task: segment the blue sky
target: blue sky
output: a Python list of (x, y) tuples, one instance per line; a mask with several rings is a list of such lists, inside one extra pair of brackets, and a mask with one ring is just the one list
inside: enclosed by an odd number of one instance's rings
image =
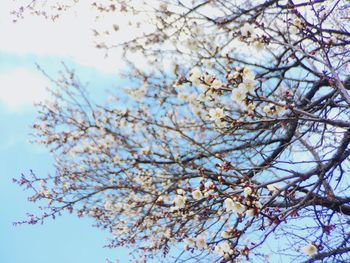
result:
[(93, 47), (90, 24), (92, 17), (88, 12), (79, 18), (74, 14), (69, 14), (57, 23), (31, 17), (13, 25), (9, 12), (15, 7), (12, 0), (3, 0), (0, 4), (0, 33), (3, 37), (0, 42), (0, 121), (1, 125), (0, 134), (0, 165), (1, 169), (0, 184), (0, 198), (2, 206), (0, 217), (0, 263), (20, 263), (25, 262), (34, 263), (83, 263), (105, 262), (106, 258), (113, 259), (117, 258), (122, 262), (128, 262), (127, 251), (120, 249), (110, 250), (103, 247), (110, 234), (92, 227), (92, 220), (86, 219), (79, 219), (74, 215), (65, 215), (54, 220), (48, 220), (45, 224), (32, 226), (26, 225), (13, 227), (13, 222), (25, 219), (27, 212), (39, 212), (34, 204), (27, 202), (28, 194), (12, 182), (12, 178), (18, 178), (23, 173), (28, 173), (30, 169), (39, 175), (46, 175), (53, 172), (53, 163), (49, 152), (44, 148), (30, 143), (30, 125), (34, 123), (36, 112), (33, 102), (45, 100), (48, 96), (45, 88), (50, 86), (49, 82), (35, 67), (36, 62), (53, 76), (62, 68), (61, 62), (64, 61), (67, 65), (76, 69), (82, 81), (90, 82), (89, 87), (94, 93), (102, 95), (106, 89), (115, 88), (117, 79), (116, 70), (122, 66), (119, 59), (118, 53), (112, 53), (107, 57)]
[[(79, 219), (71, 215), (66, 215), (55, 220), (49, 220), (43, 225), (30, 226), (26, 225), (14, 227), (12, 223), (26, 218), (26, 212), (38, 212), (35, 206), (27, 201), (28, 194), (12, 182), (12, 178), (18, 177), (23, 173), (28, 173), (30, 169), (39, 175), (45, 175), (53, 172), (52, 160), (50, 155), (45, 148), (30, 143), (30, 126), (35, 120), (35, 108), (26, 100), (7, 97), (9, 101), (0, 100), (0, 121), (3, 127), (0, 131), (0, 167), (2, 167), (0, 198), (3, 207), (0, 219), (0, 262), (11, 263), (34, 262), (38, 263), (79, 262), (104, 262), (106, 258), (118, 258), (122, 260), (128, 258), (124, 250), (110, 250), (103, 247), (109, 234), (92, 227), (92, 221), (88, 219)], [(35, 73), (35, 61), (52, 72), (59, 68), (60, 64), (59, 58), (47, 57), (38, 58), (31, 55), (23, 56), (7, 53), (0, 53), (0, 80), (3, 75), (13, 74), (24, 69), (39, 75), (41, 73)], [(77, 65), (68, 61), (68, 65), (75, 66), (83, 77), (92, 76), (93, 80), (90, 85), (90, 89), (101, 87), (113, 86), (114, 77), (103, 74), (94, 69)], [(20, 87), (5, 87), (15, 90), (14, 96), (23, 89), (30, 89), (30, 85)], [(24, 84), (27, 82), (22, 80)]]
[[(120, 57), (120, 52), (112, 49), (107, 56), (95, 47), (91, 29), (95, 28), (113, 25), (117, 21), (120, 28), (117, 36), (108, 36), (107, 41), (111, 42), (124, 40), (140, 33), (125, 26), (129, 21), (123, 17), (104, 17), (98, 24), (94, 18), (94, 13), (88, 8), (88, 1), (80, 1), (80, 6), (66, 13), (55, 23), (49, 20), (30, 16), (14, 24), (9, 14), (16, 6), (12, 0), (0, 0), (0, 33), (2, 37), (0, 41), (0, 121), (2, 125), (0, 131), (0, 165), (1, 169), (0, 184), (0, 198), (2, 206), (0, 214), (0, 263), (88, 263), (105, 262), (106, 258), (113, 259), (117, 258), (122, 262), (128, 262), (129, 257), (125, 249), (110, 250), (104, 247), (109, 234), (91, 226), (93, 222), (88, 219), (79, 219), (74, 215), (65, 215), (54, 220), (49, 220), (43, 225), (37, 225), (33, 226), (25, 225), (14, 227), (13, 222), (25, 219), (27, 212), (39, 212), (35, 206), (27, 201), (28, 194), (12, 182), (12, 178), (18, 178), (23, 173), (27, 173), (32, 170), (39, 175), (46, 175), (54, 172), (52, 160), (48, 151), (40, 146), (29, 143), (30, 125), (34, 123), (36, 114), (33, 102), (46, 100), (48, 95), (45, 89), (52, 84), (36, 69), (35, 63), (39, 64), (49, 75), (54, 76), (62, 67), (61, 61), (75, 69), (82, 82), (89, 82), (89, 90), (103, 98), (104, 91), (108, 89), (114, 89), (121, 83), (116, 72), (124, 67)], [(27, 2), (22, 0), (16, 2)]]

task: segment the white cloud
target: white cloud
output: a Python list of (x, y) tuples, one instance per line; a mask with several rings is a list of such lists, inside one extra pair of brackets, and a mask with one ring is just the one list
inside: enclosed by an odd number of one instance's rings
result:
[(44, 76), (24, 68), (20, 68), (15, 70), (4, 72), (0, 75), (0, 102), (5, 105), (8, 110), (14, 112), (21, 111), (24, 107), (32, 106), (35, 102), (44, 101), (49, 95), (46, 89), (49, 85), (49, 81)]
[[(136, 35), (140, 35), (147, 27), (144, 22), (142, 28), (137, 28), (135, 24), (140, 18), (133, 17), (118, 13), (108, 14), (103, 14), (100, 19), (96, 20), (97, 11), (91, 8), (91, 1), (81, 1), (74, 8), (64, 12), (60, 18), (54, 21), (40, 17), (27, 14), (24, 19), (20, 19), (17, 23), (13, 23), (10, 11), (16, 9), (16, 4), (10, 0), (2, 0), (0, 6), (0, 33), (1, 37), (0, 46), (0, 51), (21, 54), (28, 54), (56, 56), (62, 58), (69, 58), (81, 65), (93, 67), (101, 71), (109, 73), (114, 72), (119, 68), (123, 67), (120, 57), (121, 51), (115, 49), (110, 51), (108, 57), (105, 57), (105, 52), (94, 47), (96, 39), (93, 34), (92, 29), (98, 28), (103, 30), (112, 29), (112, 25), (115, 24), (119, 26), (120, 30), (103, 38), (110, 43), (116, 44), (128, 39)], [(128, 24), (131, 20), (135, 26), (130, 27)]]
[[(146, 22), (141, 23), (142, 26), (138, 28), (136, 24), (142, 20), (146, 20), (146, 17), (134, 17), (119, 13), (105, 14), (96, 20), (97, 11), (91, 8), (91, 1), (80, 1), (76, 7), (68, 11), (65, 11), (60, 18), (54, 21), (28, 14), (22, 19), (15, 23), (11, 21), (15, 18), (9, 13), (17, 8), (21, 1), (0, 0), (0, 52), (16, 54), (21, 56), (29, 54), (42, 57), (46, 56), (55, 57), (60, 60), (70, 59), (79, 65), (91, 67), (103, 73), (114, 73), (123, 68), (124, 64), (121, 59), (121, 50), (110, 50), (108, 57), (105, 57), (104, 51), (100, 50), (95, 47), (95, 39), (92, 29), (96, 28), (102, 30), (111, 29), (115, 23), (121, 29), (116, 32), (105, 37), (104, 40), (111, 44), (119, 43), (142, 34), (144, 31), (151, 30)], [(43, 100), (47, 95), (45, 87), (49, 85), (48, 80), (38, 72), (26, 69), (20, 65), (11, 71), (0, 71), (0, 103), (4, 104), (10, 111), (19, 111), (32, 104), (37, 100)], [(130, 20), (133, 25), (129, 26)]]

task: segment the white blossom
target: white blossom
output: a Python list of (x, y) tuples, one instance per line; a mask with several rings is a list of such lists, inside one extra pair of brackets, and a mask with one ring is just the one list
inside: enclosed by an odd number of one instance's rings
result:
[(223, 239), (224, 237), (226, 239), (231, 237), (232, 236), (229, 231), (223, 231), (221, 235)]
[(302, 248), (301, 249), (303, 253), (309, 256), (311, 256), (317, 253), (318, 251), (317, 247), (311, 243), (309, 243), (309, 244)]
[(213, 182), (212, 181), (208, 181), (204, 183), (205, 188), (210, 188), (213, 184)]
[(176, 191), (178, 195), (184, 195), (185, 193), (186, 192), (182, 189), (177, 189), (177, 191)]
[(131, 97), (132, 97), (136, 100), (139, 101), (143, 99), (147, 93), (147, 87), (148, 87), (146, 83), (144, 84), (139, 88), (135, 90), (131, 90), (129, 93)]
[(237, 71), (233, 71), (235, 72), (229, 74), (227, 77), (229, 80), (233, 80), (238, 78), (240, 76), (240, 72), (236, 70)]
[(211, 75), (207, 74), (206, 74), (204, 78), (204, 82), (209, 85), (212, 85), (210, 84), (214, 81), (215, 77)]
[(216, 89), (220, 89), (223, 85), (223, 84), (220, 80), (216, 79), (211, 83), (211, 88)]
[(181, 195), (177, 195), (174, 200), (175, 207), (179, 209), (184, 208), (186, 203), (187, 198), (186, 197)]
[(248, 92), (252, 92), (254, 90), (255, 86), (255, 80), (250, 78), (251, 77), (248, 77), (243, 79), (243, 82), (238, 85), (238, 88), (242, 88), (240, 89), (245, 90)]
[(255, 41), (254, 43), (254, 47), (259, 51), (263, 49), (265, 46), (265, 44), (263, 42), (259, 41)]
[(263, 111), (267, 116), (271, 116), (275, 113), (275, 109), (273, 104), (269, 103), (271, 104), (266, 105), (263, 107)]
[(221, 245), (223, 251), (227, 253), (230, 251), (231, 247), (228, 241), (223, 241)]
[(198, 189), (192, 192), (192, 197), (196, 200), (200, 200), (204, 197), (203, 196), (202, 192)]
[(218, 108), (214, 109), (210, 109), (209, 111), (209, 115), (212, 121), (220, 121), (224, 116), (225, 118), (224, 110), (221, 108)]
[(233, 201), (231, 198), (227, 198), (224, 202), (226, 209), (227, 212), (232, 212), (230, 211), (237, 213), (241, 213), (245, 210), (245, 206), (238, 202)]
[(224, 254), (224, 250), (223, 252), (221, 245), (219, 244), (215, 246), (214, 251), (215, 253), (221, 256), (225, 255)]
[(214, 252), (219, 255), (222, 256), (226, 253), (230, 253), (231, 247), (228, 241), (222, 241), (224, 242), (220, 242), (214, 249)]
[(184, 240), (186, 244), (188, 244), (190, 246), (194, 247), (196, 243), (194, 238), (187, 238)]
[(262, 205), (260, 201), (254, 201), (253, 204), (256, 208), (262, 208)]
[(178, 93), (178, 96), (177, 96), (179, 100), (185, 101), (189, 101), (189, 94), (183, 93), (179, 92), (181, 93)]
[(197, 85), (201, 84), (201, 80), (202, 74), (201, 70), (197, 67), (192, 68), (189, 74), (189, 79), (192, 83)]
[(227, 211), (231, 211), (232, 210), (234, 206), (234, 202), (231, 198), (227, 198), (226, 200), (225, 198), (224, 204)]
[(278, 193), (279, 189), (279, 188), (278, 184), (270, 184), (266, 186), (268, 190), (274, 194)]
[(243, 190), (244, 196), (246, 197), (250, 195), (252, 195), (250, 194), (254, 191), (253, 190), (252, 188), (248, 186), (249, 187), (245, 187)]
[(206, 235), (202, 234), (200, 235), (198, 235), (195, 239), (195, 243), (197, 248), (199, 249), (203, 249), (207, 248)]
[(242, 36), (245, 37), (252, 36), (254, 33), (255, 29), (253, 25), (248, 23), (245, 23), (240, 30)]
[(291, 29), (291, 33), (293, 34), (297, 34), (303, 26), (303, 25), (302, 21), (298, 18), (297, 18), (292, 22), (292, 26), (290, 27)]
[(254, 79), (254, 76), (250, 67), (246, 66), (243, 68), (243, 77), (247, 78)]
[(257, 214), (255, 214), (255, 210), (254, 209), (250, 209), (245, 212), (245, 214), (248, 216), (253, 217)]
[(238, 104), (242, 104), (246, 98), (247, 96), (247, 90), (244, 89), (239, 87), (240, 88), (233, 89), (232, 92), (232, 100), (236, 102)]
[(119, 164), (121, 161), (120, 157), (117, 155), (116, 154), (113, 158), (113, 162), (117, 164)]
[(302, 22), (299, 18), (295, 18), (297, 19), (294, 19), (293, 24), (295, 27), (300, 28), (304, 25), (303, 24)]
[(253, 114), (255, 109), (255, 105), (253, 103), (249, 103), (247, 106), (247, 110), (248, 114)]

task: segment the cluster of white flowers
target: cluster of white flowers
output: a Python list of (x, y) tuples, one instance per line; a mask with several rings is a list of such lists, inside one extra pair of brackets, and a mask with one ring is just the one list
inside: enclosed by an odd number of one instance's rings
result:
[(187, 102), (191, 102), (195, 99), (196, 95), (194, 94), (187, 93), (183, 92), (179, 92), (177, 97), (178, 97), (179, 100)]
[(191, 101), (189, 106), (191, 110), (195, 115), (203, 118), (203, 117), (207, 116), (207, 110), (203, 106), (200, 101), (201, 99), (199, 95), (196, 99)]
[(206, 87), (211, 86), (211, 85), (214, 81), (216, 78), (214, 75), (211, 75), (207, 73), (207, 74), (204, 75), (204, 82), (206, 86), (203, 87)]
[(226, 198), (228, 199), (225, 199), (224, 204), (227, 212), (234, 212), (240, 214), (244, 212), (246, 208), (246, 207), (239, 202), (235, 201), (230, 198)]
[[(189, 74), (189, 80), (201, 88), (206, 92), (194, 93), (179, 92), (178, 98), (189, 103), (190, 108), (194, 114), (203, 118), (208, 118), (215, 123), (216, 126), (222, 127), (225, 122), (223, 120), (226, 116), (225, 112), (230, 110), (230, 105), (225, 103), (225, 99), (219, 103), (216, 96), (222, 96), (226, 91), (228, 86), (221, 81), (216, 76), (205, 73), (204, 75), (198, 67), (194, 67)], [(237, 83), (238, 85), (231, 90), (231, 99), (240, 107), (239, 111), (246, 112), (248, 117), (254, 117), (255, 115), (256, 106), (254, 102), (247, 98), (249, 93), (254, 98), (254, 90), (257, 84), (255, 77), (250, 67), (246, 66), (242, 67), (237, 67), (226, 76), (228, 83)], [(285, 101), (277, 101), (279, 102), (266, 104), (257, 110), (266, 116), (277, 116), (286, 111), (285, 105)], [(244, 33), (247, 34), (252, 31), (248, 28)]]
[(220, 89), (221, 87), (222, 89), (223, 84), (220, 80), (216, 79), (214, 79), (210, 86), (212, 88), (216, 90)]
[[(232, 99), (233, 101), (241, 106), (245, 106), (244, 102), (247, 96), (247, 94), (253, 92), (256, 84), (255, 81), (255, 77), (249, 67), (245, 67), (243, 68), (237, 67), (235, 72), (229, 76), (229, 77), (233, 79), (242, 78), (242, 82), (238, 85), (238, 87), (232, 90)], [(250, 108), (251, 108), (255, 107), (254, 106), (253, 104)]]
[(274, 108), (274, 104), (267, 104), (269, 105), (265, 105), (263, 108), (263, 112), (268, 116), (272, 116), (275, 112)]
[(246, 23), (241, 27), (240, 31), (242, 36), (245, 37), (249, 37), (254, 35), (256, 29), (255, 28), (252, 24)]
[(217, 246), (216, 245), (214, 250), (215, 252), (215, 253), (221, 256), (225, 256), (225, 254), (227, 254), (231, 255), (235, 252), (234, 251), (231, 247), (230, 243), (227, 241), (224, 241), (220, 242)]
[(207, 241), (206, 243), (207, 236), (204, 234), (200, 234), (202, 235), (198, 235), (195, 240), (196, 246), (199, 249), (203, 249), (207, 248)]
[(44, 196), (46, 198), (51, 198), (52, 196), (52, 195), (49, 189), (45, 188), (39, 191), (40, 195)]
[[(199, 201), (210, 196), (214, 193), (213, 186), (214, 186), (213, 182), (209, 181), (204, 184), (204, 189), (198, 187), (191, 192), (192, 197), (194, 200)], [(177, 189), (176, 194), (172, 202), (173, 204), (170, 208), (170, 212), (175, 212), (186, 207), (187, 200), (188, 200), (186, 196), (186, 191), (182, 189)], [(158, 201), (165, 199), (161, 197), (157, 199), (159, 200)]]
[(251, 79), (250, 75), (249, 77), (245, 77), (243, 78), (243, 82), (238, 85), (238, 89), (239, 88), (243, 90), (246, 90), (247, 92), (251, 92), (253, 91), (255, 87), (255, 82), (254, 77), (253, 75)]
[(200, 85), (201, 83), (202, 74), (201, 70), (197, 67), (195, 67), (190, 71), (189, 75), (189, 79), (192, 83), (196, 85)]
[(212, 181), (208, 181), (204, 183), (204, 188), (205, 186), (204, 192), (204, 196), (207, 197), (208, 197), (214, 194), (214, 190), (212, 188), (215, 186), (213, 182)]
[(186, 238), (185, 241), (188, 245), (192, 247), (196, 247), (198, 249), (206, 249), (208, 247), (207, 242), (207, 235), (204, 233), (201, 234), (194, 238)]
[(132, 90), (129, 90), (128, 92), (131, 97), (138, 101), (140, 101), (144, 98), (147, 93), (148, 86), (146, 85), (148, 84), (143, 84), (140, 88)]
[(296, 34), (303, 28), (303, 23), (300, 18), (295, 18), (292, 23), (291, 32), (291, 33)]
[(244, 197), (244, 199), (241, 197), (226, 198), (224, 202), (224, 207), (225, 205), (226, 212), (233, 212), (239, 215), (243, 215), (244, 214), (250, 217), (254, 217), (258, 215), (260, 210), (261, 210), (262, 206), (261, 202), (259, 200), (259, 194), (254, 190), (254, 186), (250, 185), (243, 185), (242, 188), (242, 194)]
[[(282, 114), (285, 110), (285, 108), (281, 106), (272, 103), (268, 103), (270, 104), (264, 106), (262, 110), (268, 116), (278, 115)], [(277, 103), (284, 104), (281, 101)]]
[(238, 104), (240, 105), (244, 105), (244, 102), (247, 96), (247, 92), (248, 93), (245, 89), (237, 88), (232, 90), (232, 100)]
[(240, 33), (244, 40), (245, 41), (246, 41), (249, 43), (253, 43), (253, 46), (258, 50), (260, 50), (264, 48), (265, 47), (265, 43), (263, 40), (263, 35), (266, 39), (266, 37), (262, 31), (257, 28), (252, 24), (248, 23), (245, 23), (240, 29)]
[(203, 74), (201, 70), (197, 67), (195, 67), (190, 70), (188, 80), (193, 84), (206, 90), (209, 88), (213, 90), (220, 90), (224, 85), (225, 84), (216, 77), (207, 73)]
[[(185, 90), (179, 88), (177, 97), (180, 101), (187, 102), (190, 109), (194, 115), (199, 117), (203, 119), (209, 119), (215, 122), (217, 125), (222, 124), (221, 119), (224, 115), (224, 108), (218, 108), (218, 103), (213, 101), (213, 96), (220, 93), (220, 89), (225, 85), (216, 77), (207, 73), (203, 73), (199, 67), (195, 67), (190, 70), (188, 78), (189, 81), (197, 87), (190, 87)], [(180, 79), (176, 87), (181, 86), (183, 80)], [(208, 113), (208, 108), (213, 109)]]
[(261, 209), (262, 205), (260, 201), (256, 199), (256, 195), (253, 196), (252, 194), (252, 197), (255, 197), (255, 200), (249, 201), (251, 200), (247, 200), (246, 203), (247, 206), (252, 206), (258, 209)]
[(176, 195), (175, 199), (174, 200), (174, 208), (175, 210), (185, 208), (186, 203), (187, 199), (186, 196), (182, 195)]

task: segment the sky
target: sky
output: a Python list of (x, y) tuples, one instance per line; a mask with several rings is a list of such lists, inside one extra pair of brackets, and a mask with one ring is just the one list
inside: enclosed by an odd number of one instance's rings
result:
[(130, 18), (135, 25), (138, 21), (133, 18), (106, 14), (97, 22), (95, 18), (96, 13), (89, 7), (89, 1), (82, 0), (76, 8), (66, 12), (54, 22), (29, 15), (15, 23), (10, 13), (20, 3), (28, 3), (30, 0), (0, 0), (0, 121), (2, 125), (0, 131), (0, 201), (2, 205), (0, 212), (0, 263), (94, 263), (117, 259), (121, 262), (129, 262), (130, 257), (126, 249), (117, 249), (111, 250), (103, 247), (110, 234), (92, 227), (93, 221), (86, 218), (81, 219), (67, 214), (54, 220), (48, 220), (42, 225), (26, 225), (14, 226), (13, 222), (25, 220), (27, 212), (34, 213), (39, 212), (35, 205), (27, 201), (29, 194), (12, 182), (12, 178), (19, 178), (22, 173), (28, 174), (30, 170), (41, 176), (54, 173), (53, 162), (48, 150), (40, 146), (30, 143), (30, 125), (35, 124), (36, 109), (33, 104), (48, 99), (47, 89), (52, 85), (45, 76), (35, 66), (39, 65), (53, 78), (62, 67), (62, 62), (75, 69), (82, 82), (89, 82), (89, 89), (102, 98), (106, 89), (114, 89), (122, 83), (116, 72), (124, 67), (118, 50), (110, 50), (107, 57), (103, 51), (96, 49), (93, 28), (103, 28), (115, 24), (119, 26), (118, 34), (109, 35), (106, 40), (110, 43), (127, 39), (150, 29), (146, 26), (131, 29), (128, 25)]
[(19, 178), (22, 173), (28, 174), (30, 170), (41, 176), (54, 173), (53, 162), (48, 150), (40, 146), (30, 143), (30, 125), (35, 124), (36, 109), (32, 104), (48, 99), (47, 89), (52, 85), (45, 76), (37, 69), (36, 64), (43, 68), (50, 76), (55, 77), (62, 68), (62, 62), (75, 69), (82, 82), (89, 82), (88, 89), (103, 99), (106, 89), (114, 89), (122, 84), (117, 72), (125, 66), (121, 61), (120, 50), (110, 50), (107, 57), (103, 51), (96, 49), (93, 28), (104, 28), (117, 23), (119, 27), (117, 34), (109, 35), (105, 40), (110, 43), (128, 39), (151, 29), (142, 21), (142, 28), (129, 27), (130, 19), (133, 25), (145, 18), (138, 18), (104, 14), (97, 22), (95, 18), (96, 14), (89, 6), (89, 1), (82, 0), (76, 8), (66, 12), (55, 22), (38, 17), (27, 15), (15, 23), (10, 13), (20, 3), (27, 3), (31, 0), (0, 0), (0, 121), (2, 125), (0, 131), (0, 201), (2, 205), (0, 216), (0, 263), (88, 263), (105, 262), (107, 258), (111, 260), (117, 259), (121, 262), (129, 262), (130, 257), (125, 249), (111, 249), (103, 248), (110, 234), (92, 227), (93, 221), (86, 218), (80, 219), (73, 215), (65, 215), (54, 220), (48, 220), (42, 225), (28, 225), (14, 226), (13, 222), (25, 220), (27, 212), (34, 213), (39, 212), (35, 205), (27, 201), (29, 194), (12, 182), (12, 178)]
[(111, 51), (107, 57), (104, 53), (94, 47), (93, 38), (91, 29), (94, 25), (93, 13), (87, 6), (83, 6), (79, 15), (73, 11), (63, 15), (61, 19), (54, 23), (49, 20), (28, 16), (23, 20), (13, 23), (13, 18), (9, 14), (16, 6), (12, 0), (0, 0), (0, 33), (1, 37), (0, 46), (0, 121), (1, 125), (0, 134), (0, 165), (1, 169), (0, 184), (0, 198), (2, 206), (0, 214), (0, 263), (21, 263), (25, 262), (34, 263), (78, 263), (82, 262), (87, 263), (105, 262), (107, 258), (111, 260), (117, 259), (121, 262), (128, 262), (127, 250), (121, 249), (110, 250), (104, 247), (109, 234), (92, 227), (92, 220), (86, 219), (79, 219), (73, 215), (65, 215), (54, 220), (49, 220), (42, 225), (32, 226), (28, 225), (14, 226), (13, 222), (24, 220), (27, 212), (39, 212), (33, 203), (26, 201), (29, 194), (12, 182), (12, 178), (19, 178), (22, 173), (27, 174), (32, 170), (39, 175), (46, 175), (54, 172), (52, 159), (47, 149), (37, 145), (30, 143), (30, 126), (35, 122), (36, 110), (34, 102), (43, 101), (49, 97), (46, 90), (51, 84), (43, 74), (37, 70), (36, 64), (40, 65), (49, 75), (54, 76), (62, 67), (62, 62), (75, 69), (81, 79), (89, 82), (89, 88), (102, 96), (106, 89), (115, 88), (118, 79), (117, 70), (123, 66), (118, 52)]

